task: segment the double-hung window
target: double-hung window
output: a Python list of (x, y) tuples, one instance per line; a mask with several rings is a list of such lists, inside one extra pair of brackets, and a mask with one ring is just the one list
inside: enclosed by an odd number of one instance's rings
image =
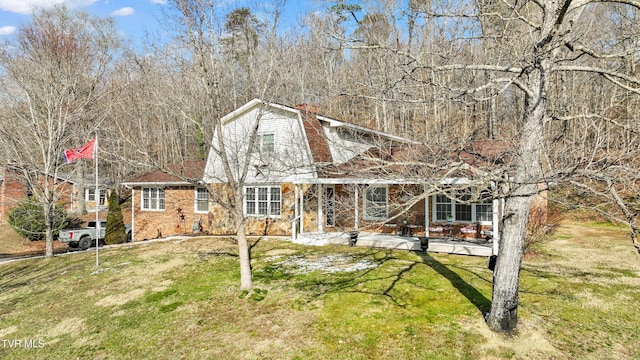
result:
[(364, 206), (364, 218), (367, 220), (378, 220), (387, 218), (387, 186), (372, 186), (365, 189)]
[[(470, 190), (461, 190), (454, 193), (449, 193), (449, 196), (442, 194), (434, 195), (433, 216), (433, 221), (479, 222), (491, 222), (493, 212), (492, 201), (485, 190), (477, 202), (471, 203), (472, 196)], [(450, 195), (455, 193), (455, 197)]]
[[(96, 198), (95, 194), (96, 194), (95, 188), (88, 188), (86, 189), (85, 190), (85, 201), (90, 202), (95, 202)], [(104, 189), (99, 189), (99, 205), (105, 205), (106, 201), (106, 190)]]
[(207, 213), (209, 210), (209, 193), (206, 188), (196, 188), (195, 193), (195, 212), (198, 213)]
[(255, 153), (261, 152), (259, 153), (269, 153), (275, 151), (275, 137), (273, 133), (267, 133), (263, 134), (257, 134), (254, 145), (251, 151)]
[(435, 220), (438, 221), (453, 220), (452, 202), (450, 198), (443, 194), (439, 194), (435, 196)]
[(142, 188), (142, 195), (141, 208), (144, 210), (165, 210), (165, 196), (164, 189), (160, 188)]
[(254, 187), (245, 187), (245, 205), (244, 214), (250, 216), (280, 216), (281, 212), (281, 188), (274, 186), (256, 186)]
[(456, 221), (472, 221), (472, 210), (473, 204), (468, 203), (471, 198), (471, 193), (467, 190), (461, 190), (456, 192), (455, 216)]

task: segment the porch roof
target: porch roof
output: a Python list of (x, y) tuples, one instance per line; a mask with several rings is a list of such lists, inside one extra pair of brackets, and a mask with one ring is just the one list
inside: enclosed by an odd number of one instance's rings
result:
[(450, 185), (466, 185), (471, 183), (470, 179), (461, 177), (461, 178), (428, 179), (393, 179), (359, 178), (316, 178), (298, 179), (293, 181), (293, 184), (310, 184), (333, 185), (343, 184), (350, 185), (374, 184), (377, 185), (393, 185), (398, 184), (405, 185), (412, 184), (433, 185), (431, 184)]

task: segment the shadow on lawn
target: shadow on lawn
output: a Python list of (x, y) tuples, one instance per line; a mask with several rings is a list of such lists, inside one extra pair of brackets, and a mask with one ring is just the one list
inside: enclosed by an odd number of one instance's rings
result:
[[(427, 253), (421, 255), (425, 264), (429, 266), (438, 273), (448, 280), (452, 285), (455, 288), (473, 304), (483, 315), (490, 310), (491, 303), (490, 299), (487, 298), (474, 287), (468, 283), (459, 275), (448, 267), (438, 261)], [(473, 273), (474, 275), (481, 277), (479, 274)], [(465, 271), (469, 271), (467, 268)]]
[[(402, 295), (402, 291), (394, 292), (401, 280), (410, 281), (413, 286), (420, 286), (419, 282), (413, 281), (410, 274), (415, 268), (421, 265), (428, 266), (444, 278), (465, 297), (484, 315), (490, 308), (490, 300), (450, 268), (456, 266), (446, 266), (426, 253), (420, 255), (422, 261), (415, 261), (394, 257), (391, 251), (382, 250), (374, 253), (351, 254), (357, 260), (369, 259), (377, 264), (376, 268), (371, 268), (353, 273), (343, 273), (333, 277), (329, 280), (325, 277), (318, 279), (309, 279), (299, 284), (299, 287), (314, 291), (314, 298), (330, 293), (343, 292), (362, 293), (377, 296), (383, 296), (398, 306), (403, 307), (408, 305)], [(388, 263), (392, 266), (391, 262), (406, 263), (395, 272), (379, 271), (380, 266)], [(458, 268), (480, 278), (484, 281), (488, 281), (482, 275), (465, 268)], [(389, 283), (382, 288), (374, 284)]]

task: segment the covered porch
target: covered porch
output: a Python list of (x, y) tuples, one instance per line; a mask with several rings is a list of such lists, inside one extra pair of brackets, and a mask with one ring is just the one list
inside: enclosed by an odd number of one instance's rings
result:
[[(483, 241), (478, 241), (470, 239), (463, 239), (452, 237), (405, 236), (371, 232), (359, 232), (355, 242), (352, 241), (351, 233), (345, 232), (327, 232), (319, 233), (310, 232), (297, 235), (292, 241), (299, 244), (319, 246), (331, 244), (336, 245), (348, 245), (360, 247), (393, 249), (415, 251), (423, 251), (463, 255), (488, 257), (493, 255), (493, 241), (489, 240)], [(424, 244), (426, 238), (428, 243)]]
[[(420, 239), (427, 239), (429, 243), (428, 251), (481, 256), (489, 256), (498, 254), (499, 236), (499, 222), (501, 210), (501, 199), (494, 199), (489, 203), (484, 203), (484, 221), (457, 221), (449, 219), (443, 220), (442, 210), (453, 211), (460, 210), (453, 201), (448, 208), (439, 203), (433, 190), (435, 184), (408, 182), (400, 180), (361, 179), (347, 178), (335, 179), (329, 178), (302, 179), (293, 183), (294, 191), (294, 217), (292, 221), (292, 242), (315, 245), (332, 244), (349, 244), (349, 234), (358, 232), (357, 246), (401, 249), (421, 251)], [(412, 195), (414, 199), (409, 199), (410, 205), (392, 214), (388, 209), (390, 197), (398, 195), (392, 191), (392, 186), (412, 186), (420, 192)], [(441, 183), (446, 186), (464, 184), (465, 179), (446, 179)], [(350, 192), (343, 192), (343, 198), (336, 199), (337, 189), (343, 189), (350, 185)], [(345, 210), (339, 216), (336, 210), (338, 206), (348, 209), (345, 222)], [(377, 207), (371, 207), (371, 201), (379, 201)], [(470, 213), (476, 218), (475, 206)], [(309, 191), (309, 186), (314, 186), (314, 191)]]

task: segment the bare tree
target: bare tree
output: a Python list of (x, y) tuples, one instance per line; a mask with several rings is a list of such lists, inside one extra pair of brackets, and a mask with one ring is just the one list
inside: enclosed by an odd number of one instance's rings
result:
[[(136, 91), (131, 95), (144, 103), (135, 104), (141, 117), (133, 123), (124, 116), (118, 121), (122, 136), (137, 153), (136, 159), (127, 159), (138, 164), (145, 163), (195, 184), (202, 184), (203, 178), (187, 178), (181, 174), (172, 172), (168, 164), (193, 159), (195, 153), (201, 157), (210, 153), (215, 154), (220, 160), (219, 173), (207, 175), (220, 181), (215, 184), (207, 184), (212, 200), (228, 211), (237, 239), (242, 289), (252, 288), (250, 248), (246, 232), (247, 216), (243, 213), (244, 189), (252, 152), (238, 152), (236, 138), (228, 138), (221, 120), (222, 116), (231, 111), (238, 100), (234, 94), (243, 99), (247, 95), (263, 97), (268, 93), (271, 97), (278, 93), (279, 86), (272, 81), (278, 42), (274, 32), (264, 33), (259, 31), (263, 26), (247, 8), (232, 11), (226, 18), (219, 12), (221, 3), (211, 0), (169, 0), (165, 23), (171, 27), (175, 38), (163, 48), (158, 48), (143, 57), (135, 57)], [(259, 117), (249, 132), (243, 134), (240, 143), (250, 149), (256, 140)], [(144, 137), (151, 125), (172, 126), (170, 131), (152, 134), (162, 139), (149, 140)], [(235, 68), (231, 69), (223, 51), (234, 56)], [(234, 74), (239, 70), (246, 71), (242, 82), (237, 82)], [(174, 142), (175, 146), (166, 146), (168, 141)]]
[[(501, 243), (494, 275), (492, 305), (487, 318), (488, 327), (496, 331), (512, 331), (517, 323), (519, 277), (528, 220), (534, 196), (548, 189), (548, 184), (570, 184), (610, 205), (607, 212), (630, 226), (635, 245), (637, 230), (637, 202), (633, 195), (637, 185), (634, 157), (637, 153), (637, 133), (630, 124), (637, 124), (636, 115), (628, 112), (617, 121), (599, 99), (588, 105), (577, 96), (593, 93), (576, 88), (570, 96), (563, 97), (569, 89), (561, 80), (573, 77), (587, 84), (601, 86), (609, 94), (616, 89), (624, 91), (621, 95), (627, 103), (636, 103), (640, 81), (626, 64), (634, 64), (637, 44), (610, 37), (599, 37), (592, 31), (595, 20), (609, 17), (619, 19), (620, 10), (638, 9), (640, 2), (564, 1), (532, 1), (434, 3), (418, 10), (428, 37), (423, 40), (425, 44), (439, 42), (442, 48), (427, 47), (423, 53), (380, 42), (364, 44), (341, 34), (333, 34), (354, 52), (384, 49), (403, 59), (403, 81), (410, 79), (433, 92), (445, 95), (454, 106), (444, 110), (449, 119), (442, 129), (453, 142), (451, 147), (479, 138), (484, 134), (514, 141), (517, 145), (509, 163), (497, 169), (487, 168), (488, 180), (499, 184), (500, 196), (506, 199), (501, 229)], [(490, 114), (489, 131), (477, 132), (473, 118), (477, 112), (473, 107), (468, 111), (468, 105), (487, 101), (494, 107)], [(433, 99), (414, 91), (411, 102), (428, 103)], [(608, 25), (614, 32), (623, 25), (612, 20)], [(627, 23), (634, 24), (635, 17), (626, 15)], [(615, 140), (620, 134), (628, 143)], [(567, 100), (563, 104), (554, 102), (556, 98)]]
[(0, 65), (3, 71), (2, 76), (3, 109), (0, 130), (0, 145), (7, 159), (22, 169), (34, 196), (42, 206), (46, 221), (46, 256), (53, 256), (54, 208), (61, 195), (63, 183), (57, 179), (68, 178), (75, 171), (73, 166), (64, 167), (62, 150), (69, 147), (77, 147), (85, 143), (107, 116), (109, 87), (105, 86), (113, 56), (120, 44), (111, 19), (94, 18), (82, 12), (72, 12), (64, 7), (56, 7), (50, 10), (43, 10), (35, 13), (31, 24), (27, 24), (20, 28), (14, 41), (4, 44), (0, 53)]

